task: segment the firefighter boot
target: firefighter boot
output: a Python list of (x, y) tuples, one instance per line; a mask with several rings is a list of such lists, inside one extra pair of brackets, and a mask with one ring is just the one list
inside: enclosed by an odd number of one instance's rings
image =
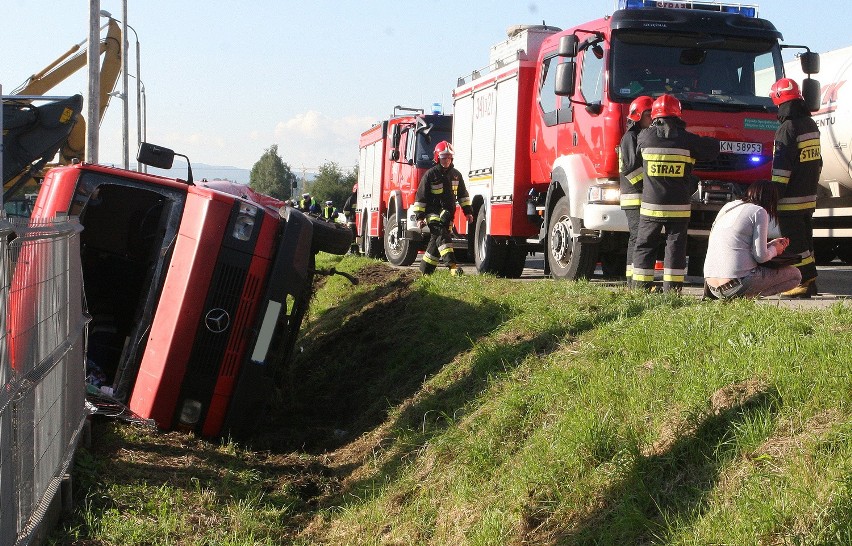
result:
[(817, 295), (816, 277), (804, 281), (799, 285), (790, 290), (781, 293), (780, 296), (785, 299), (806, 299)]
[(664, 293), (672, 293), (680, 295), (682, 293), (683, 283), (675, 281), (664, 281), (662, 289)]
[(453, 276), (462, 276), (464, 273), (462, 269), (456, 263), (452, 263), (448, 265), (450, 275)]

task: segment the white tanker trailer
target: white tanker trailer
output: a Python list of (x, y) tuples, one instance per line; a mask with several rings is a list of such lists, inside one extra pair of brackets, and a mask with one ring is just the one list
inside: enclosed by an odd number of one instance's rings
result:
[[(823, 164), (816, 210), (814, 216), (814, 240), (817, 262), (824, 264), (836, 257), (847, 263), (852, 263), (852, 46), (820, 54), (821, 68), (817, 77), (822, 85), (820, 109), (812, 114), (820, 130)], [(785, 64), (785, 73), (800, 83), (804, 77), (799, 61), (795, 60)]]

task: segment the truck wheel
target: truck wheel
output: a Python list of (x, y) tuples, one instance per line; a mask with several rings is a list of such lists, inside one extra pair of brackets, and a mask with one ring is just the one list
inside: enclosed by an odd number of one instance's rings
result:
[(382, 258), (383, 252), (382, 243), (380, 239), (376, 237), (372, 237), (368, 236), (367, 221), (365, 217), (362, 233), (361, 251), (363, 255), (369, 258), (378, 259)]
[(597, 245), (586, 243), (582, 243), (577, 239), (580, 229), (580, 220), (571, 217), (568, 198), (564, 196), (558, 200), (549, 220), (546, 253), (552, 276), (557, 279), (575, 280), (592, 276), (596, 264), (597, 252)]
[(833, 261), (837, 254), (836, 245), (834, 239), (814, 239), (814, 257), (817, 265), (828, 265)]
[(498, 245), (492, 236), (488, 235), (487, 231), (486, 208), (484, 205), (478, 211), (475, 225), (474, 252), (474, 259), (477, 270), (481, 273), (490, 273), (496, 275), (500, 275), (506, 259), (507, 245)]
[(840, 239), (836, 239), (837, 244), (836, 247), (836, 253), (839, 259), (843, 262), (848, 265), (852, 265), (852, 239), (848, 238), (842, 238)]
[(506, 246), (506, 258), (503, 267), (501, 268), (500, 275), (507, 278), (520, 278), (524, 269), (528, 252), (526, 245), (519, 245), (511, 244)]
[(312, 252), (318, 252), (320, 251), (332, 254), (343, 255), (348, 251), (351, 245), (353, 238), (351, 229), (342, 224), (330, 222), (316, 218), (310, 215), (305, 215), (311, 222), (313, 227), (312, 234)]
[(412, 264), (415, 260), (417, 256), (417, 245), (409, 239), (403, 237), (404, 234), (398, 223), (396, 213), (392, 213), (385, 227), (384, 244), (385, 254), (389, 263), (398, 266), (407, 266)]

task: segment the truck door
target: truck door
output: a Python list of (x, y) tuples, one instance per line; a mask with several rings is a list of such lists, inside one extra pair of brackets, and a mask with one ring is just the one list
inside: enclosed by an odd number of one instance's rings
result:
[(588, 48), (581, 52), (578, 61), (579, 75), (579, 84), (576, 91), (580, 95), (579, 100), (588, 105), (576, 109), (576, 120), (573, 133), (570, 137), (573, 145), (577, 147), (577, 152), (589, 158), (595, 172), (603, 174), (605, 154), (615, 154), (615, 149), (607, 149), (609, 144), (605, 142), (604, 123), (605, 112), (603, 108), (605, 77), (605, 59), (602, 48)]
[(555, 84), (556, 66), (560, 59), (554, 48), (543, 55), (538, 71), (537, 91), (533, 112), (537, 112), (531, 124), (531, 180), (534, 185), (545, 185), (549, 183), (552, 164), (557, 154), (557, 126), (559, 122), (560, 108), (560, 98), (555, 93)]

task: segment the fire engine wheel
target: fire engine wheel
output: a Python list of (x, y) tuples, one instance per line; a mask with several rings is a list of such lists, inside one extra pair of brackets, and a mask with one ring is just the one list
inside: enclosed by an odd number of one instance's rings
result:
[(570, 210), (568, 198), (564, 195), (557, 202), (549, 220), (546, 253), (552, 276), (557, 279), (575, 280), (589, 277), (593, 274), (596, 260), (596, 246), (591, 244), (583, 244), (578, 238), (580, 227), (580, 220), (570, 216)]
[(367, 220), (366, 217), (361, 231), (362, 235), (361, 250), (362, 254), (368, 258), (379, 259), (383, 257), (383, 247), (382, 240), (377, 237), (371, 237), (367, 234), (368, 232)]
[(488, 235), (487, 228), (486, 207), (483, 205), (478, 212), (475, 225), (474, 247), (474, 259), (477, 270), (481, 273), (489, 273), (502, 276), (506, 258), (507, 246), (498, 244), (492, 236)]
[(501, 269), (501, 276), (508, 278), (520, 278), (526, 263), (526, 259), (529, 251), (525, 245), (511, 244), (506, 247), (506, 258), (503, 266)]
[(305, 215), (311, 222), (313, 227), (312, 234), (312, 250), (316, 252), (320, 251), (332, 254), (341, 255), (345, 254), (349, 249), (353, 239), (351, 229), (342, 224), (326, 221), (310, 215)]
[(392, 264), (398, 266), (407, 266), (413, 264), (417, 256), (417, 245), (409, 239), (403, 237), (403, 232), (398, 222), (396, 213), (391, 214), (385, 227), (384, 246), (385, 254), (388, 261)]

